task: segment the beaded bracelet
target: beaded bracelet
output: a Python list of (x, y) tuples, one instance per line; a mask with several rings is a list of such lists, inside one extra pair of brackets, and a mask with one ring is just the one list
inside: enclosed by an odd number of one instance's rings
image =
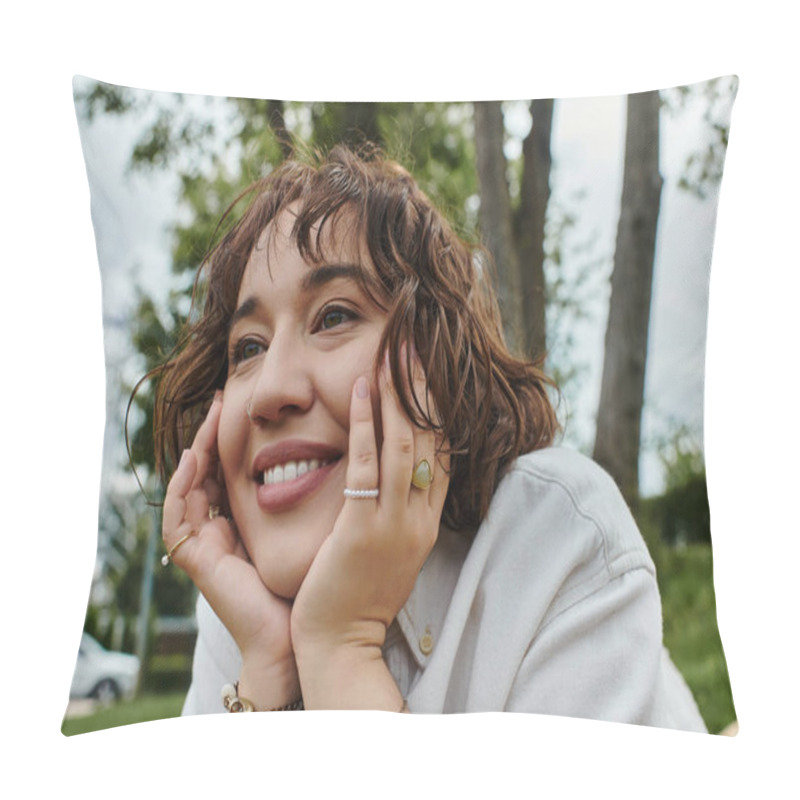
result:
[[(226, 684), (222, 690), (222, 699), (225, 709), (232, 713), (253, 712), (256, 710), (253, 704), (249, 699), (238, 697), (238, 688), (239, 684), (238, 681), (234, 685)], [(266, 711), (295, 711), (304, 710), (302, 695), (298, 700), (281, 707), (266, 709)]]

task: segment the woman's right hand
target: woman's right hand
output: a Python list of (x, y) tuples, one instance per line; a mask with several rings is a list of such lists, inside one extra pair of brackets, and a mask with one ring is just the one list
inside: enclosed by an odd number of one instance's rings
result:
[[(290, 605), (267, 589), (248, 557), (232, 521), (225, 517), (224, 489), (218, 473), (217, 433), (223, 398), (218, 393), (189, 450), (184, 451), (177, 469), (169, 482), (163, 508), (162, 538), (168, 552), (185, 537), (189, 537), (173, 551), (171, 560), (188, 574), (236, 641), (243, 659), (239, 691), (260, 709), (279, 707), (294, 701), (301, 695), (290, 635)], [(209, 508), (221, 509), (217, 516), (210, 517)]]

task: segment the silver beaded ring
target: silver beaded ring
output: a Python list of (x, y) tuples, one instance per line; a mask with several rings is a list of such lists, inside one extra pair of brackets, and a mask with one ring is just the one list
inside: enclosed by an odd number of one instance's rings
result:
[(344, 488), (344, 496), (348, 498), (357, 499), (377, 498), (379, 494), (379, 488), (371, 489), (354, 489)]

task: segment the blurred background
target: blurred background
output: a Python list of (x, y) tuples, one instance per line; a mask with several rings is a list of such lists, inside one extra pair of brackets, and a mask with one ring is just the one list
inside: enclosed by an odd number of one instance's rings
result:
[(468, 103), (315, 103), (219, 98), (139, 91), (77, 78), (74, 87), (102, 277), (107, 389), (107, 408), (97, 561), (64, 734), (178, 715), (190, 677), (194, 631), (194, 586), (180, 571), (160, 568), (160, 490), (154, 478), (151, 433), (152, 396), (146, 384), (136, 396), (129, 420), (131, 452), (143, 493), (128, 463), (123, 422), (133, 385), (173, 347), (176, 331), (188, 313), (191, 281), (213, 238), (218, 219), (241, 189), (282, 161), (293, 138), (323, 149), (339, 141), (373, 140), (408, 168), (466, 238), (484, 240), (494, 255), (507, 336), (514, 349), (531, 357), (545, 356), (545, 369), (559, 380), (564, 443), (593, 457), (613, 475), (635, 514), (656, 562), (663, 602), (665, 643), (694, 693), (710, 731), (718, 732), (735, 718), (724, 655), (717, 631), (703, 444), (703, 386), (709, 274), (716, 207), (737, 80), (730, 78), (626, 97)]

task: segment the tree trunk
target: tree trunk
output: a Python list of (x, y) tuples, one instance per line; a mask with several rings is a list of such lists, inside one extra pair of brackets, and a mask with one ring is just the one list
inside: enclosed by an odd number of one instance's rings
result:
[(268, 123), (280, 145), (284, 160), (290, 157), (293, 149), (290, 135), (287, 130), (284, 117), (284, 102), (280, 100), (267, 100), (267, 115)]
[(659, 119), (660, 99), (658, 91), (629, 95), (627, 106), (627, 127), (621, 207), (617, 236), (605, 346), (605, 354), (593, 458), (612, 475), (631, 507), (638, 504), (640, 431), (643, 402), (654, 259), (662, 180), (659, 170)]
[(545, 356), (546, 350), (546, 288), (544, 268), (545, 253), (544, 248), (546, 213), (550, 195), (551, 149), (551, 137), (554, 101), (549, 99), (531, 101), (531, 112), (533, 123), (530, 133), (523, 142), (523, 156), (524, 160), (517, 230), (518, 234), (522, 305), (522, 346), (527, 357), (534, 359)]
[(379, 145), (383, 144), (378, 123), (379, 102), (349, 102), (344, 105), (344, 116), (343, 123), (345, 140), (354, 143), (359, 143), (363, 139)]
[(521, 341), (522, 320), (521, 307), (521, 285), (519, 263), (513, 229), (511, 201), (506, 175), (506, 161), (503, 149), (504, 139), (504, 127), (501, 102), (474, 102), (475, 139), (477, 170), (480, 187), (480, 222), (484, 242), (492, 255), (496, 266), (497, 292), (502, 312), (506, 338), (512, 350), (517, 349)]

